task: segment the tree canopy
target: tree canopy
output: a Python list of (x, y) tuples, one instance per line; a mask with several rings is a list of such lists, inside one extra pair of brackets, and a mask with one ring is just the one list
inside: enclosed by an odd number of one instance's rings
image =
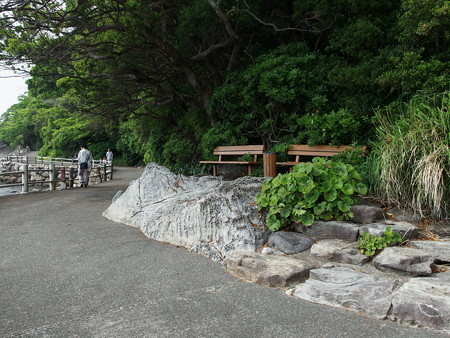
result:
[(244, 0), (175, 0), (146, 1), (134, 0), (5, 0), (0, 3), (0, 62), (11, 67), (26, 64), (33, 64), (28, 96), (2, 116), (0, 124), (0, 141), (40, 148), (42, 152), (55, 155), (71, 153), (77, 142), (85, 141), (100, 154), (107, 148), (115, 149), (127, 162), (156, 161), (165, 165), (196, 162), (199, 158), (209, 156), (213, 147), (220, 144), (263, 143), (270, 146), (285, 142), (348, 144), (354, 142), (365, 143), (373, 136), (371, 121), (374, 109), (408, 97), (418, 90), (444, 91), (449, 89), (450, 2), (446, 0), (321, 0), (248, 1)]

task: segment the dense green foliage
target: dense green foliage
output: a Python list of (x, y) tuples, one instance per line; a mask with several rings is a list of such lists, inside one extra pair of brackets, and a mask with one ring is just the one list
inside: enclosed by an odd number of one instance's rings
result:
[(367, 256), (372, 256), (379, 251), (389, 246), (397, 244), (402, 242), (403, 240), (401, 235), (393, 232), (391, 227), (387, 227), (382, 236), (372, 235), (368, 232), (363, 233), (358, 239), (357, 245), (361, 252)]
[[(381, 135), (375, 128), (384, 117), (394, 123), (403, 115), (392, 114), (384, 107), (400, 107), (418, 91), (441, 93), (449, 90), (450, 48), (450, 2), (446, 0), (308, 0), (268, 1), (214, 0), (112, 1), (90, 0), (79, 1), (5, 0), (0, 2), (0, 63), (10, 68), (20, 68), (24, 64), (31, 64), (28, 95), (0, 117), (0, 142), (39, 149), (43, 155), (66, 156), (74, 152), (78, 143), (86, 143), (96, 157), (102, 156), (108, 147), (114, 150), (116, 163), (129, 164), (155, 162), (185, 173), (204, 172), (207, 168), (198, 165), (199, 159), (211, 159), (212, 149), (218, 145), (264, 144), (271, 150), (284, 151), (289, 143), (369, 145)], [(358, 163), (357, 168), (372, 191), (380, 184), (375, 166), (378, 158), (369, 155), (364, 163)]]
[(267, 210), (266, 224), (270, 230), (276, 231), (293, 223), (300, 223), (309, 227), (317, 219), (329, 220), (333, 219), (344, 220), (353, 216), (350, 210), (351, 206), (357, 203), (356, 196), (366, 194), (368, 188), (361, 182), (361, 177), (351, 165), (322, 158), (315, 158), (311, 161), (294, 166), (292, 173), (281, 174), (264, 182), (261, 191), (257, 196), (258, 210)]

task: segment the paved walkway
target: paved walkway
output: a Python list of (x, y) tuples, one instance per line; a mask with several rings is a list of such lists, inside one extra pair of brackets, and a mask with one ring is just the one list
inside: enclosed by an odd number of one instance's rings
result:
[(419, 329), (405, 328), (389, 321), (380, 321), (338, 309), (310, 303), (285, 295), (282, 290), (263, 287), (242, 282), (228, 275), (221, 265), (177, 247), (148, 239), (136, 229), (104, 219), (101, 214), (109, 205), (117, 190), (126, 188), (130, 179), (138, 178), (143, 170), (132, 168), (116, 168), (114, 181), (71, 190), (41, 192), (0, 197), (0, 337), (249, 337), (445, 337), (449, 336)]

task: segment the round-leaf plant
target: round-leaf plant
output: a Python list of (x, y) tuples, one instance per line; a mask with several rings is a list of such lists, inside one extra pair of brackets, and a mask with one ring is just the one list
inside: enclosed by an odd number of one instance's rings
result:
[(316, 219), (329, 220), (333, 219), (342, 220), (351, 218), (353, 215), (349, 208), (356, 203), (356, 196), (367, 194), (367, 187), (361, 182), (361, 178), (352, 165), (316, 157), (311, 162), (307, 162), (294, 166), (292, 173), (281, 174), (263, 183), (261, 192), (256, 195), (257, 209), (266, 211), (266, 224), (269, 229), (274, 231), (293, 223), (300, 223), (306, 226), (313, 224)]

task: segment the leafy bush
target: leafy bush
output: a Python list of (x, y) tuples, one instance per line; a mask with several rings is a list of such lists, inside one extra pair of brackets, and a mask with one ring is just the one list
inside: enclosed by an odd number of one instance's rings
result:
[(320, 112), (306, 114), (299, 118), (298, 122), (301, 129), (301, 136), (304, 141), (311, 145), (324, 144), (340, 145), (345, 144), (350, 144), (355, 141), (363, 142), (368, 138), (367, 131), (372, 130), (370, 123), (370, 119), (366, 116), (352, 112), (347, 109), (342, 109), (326, 113), (318, 113)]
[(369, 231), (364, 233), (358, 238), (357, 245), (361, 253), (367, 256), (372, 256), (378, 251), (376, 250), (381, 250), (388, 246), (398, 243), (402, 243), (402, 237), (397, 233), (393, 233), (392, 229), (391, 227), (387, 227), (382, 236), (370, 235)]
[(379, 186), (379, 177), (377, 173), (377, 158), (371, 153), (366, 153), (364, 157), (360, 145), (352, 144), (353, 149), (346, 149), (333, 157), (333, 161), (340, 161), (349, 164), (351, 164), (360, 175), (363, 183), (367, 186), (368, 192), (376, 196), (377, 189)]
[(349, 209), (356, 203), (356, 194), (365, 194), (367, 190), (366, 186), (361, 182), (361, 178), (357, 171), (351, 165), (322, 158), (315, 158), (310, 162), (302, 163), (294, 167), (292, 173), (281, 174), (264, 182), (261, 191), (256, 198), (259, 210), (263, 209), (267, 210), (266, 224), (270, 230), (275, 231), (294, 222), (309, 226), (317, 219), (329, 220), (334, 218), (340, 220), (351, 218), (353, 215)]

